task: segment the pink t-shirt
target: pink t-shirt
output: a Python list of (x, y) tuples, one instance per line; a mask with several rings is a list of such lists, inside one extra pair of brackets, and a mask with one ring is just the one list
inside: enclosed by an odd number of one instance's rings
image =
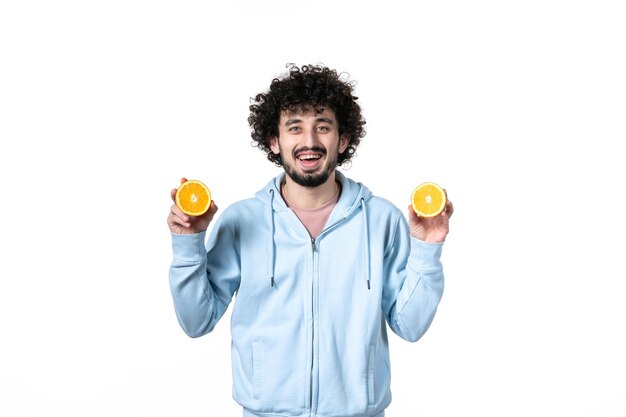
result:
[(339, 198), (340, 193), (338, 188), (336, 194), (328, 201), (318, 208), (308, 209), (299, 208), (285, 198), (284, 192), (282, 194), (284, 199), (287, 204), (303, 224), (313, 239), (316, 238), (323, 229), (331, 213)]

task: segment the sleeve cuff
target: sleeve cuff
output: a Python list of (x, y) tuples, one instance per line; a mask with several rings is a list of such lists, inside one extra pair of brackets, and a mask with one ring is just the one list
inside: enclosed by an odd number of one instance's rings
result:
[(442, 265), (440, 260), (444, 242), (436, 243), (430, 243), (411, 237), (411, 253), (409, 259), (409, 266), (415, 270), (420, 271), (441, 269)]
[(172, 233), (172, 246), (174, 259), (185, 262), (196, 262), (205, 258), (206, 256), (206, 250), (205, 243), (206, 231), (201, 233), (191, 234), (176, 234)]

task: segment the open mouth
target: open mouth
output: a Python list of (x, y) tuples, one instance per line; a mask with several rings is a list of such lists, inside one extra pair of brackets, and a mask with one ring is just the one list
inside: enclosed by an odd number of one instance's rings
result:
[(315, 161), (321, 159), (322, 155), (317, 153), (302, 153), (297, 156), (297, 159), (301, 161)]
[(307, 151), (302, 151), (296, 154), (296, 158), (300, 165), (303, 170), (312, 170), (317, 169), (325, 153), (319, 151), (305, 150)]

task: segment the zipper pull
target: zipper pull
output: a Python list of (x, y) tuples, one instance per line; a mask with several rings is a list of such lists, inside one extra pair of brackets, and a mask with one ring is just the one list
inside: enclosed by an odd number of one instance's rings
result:
[(311, 238), (312, 248), (313, 252), (316, 252), (316, 243), (315, 238)]

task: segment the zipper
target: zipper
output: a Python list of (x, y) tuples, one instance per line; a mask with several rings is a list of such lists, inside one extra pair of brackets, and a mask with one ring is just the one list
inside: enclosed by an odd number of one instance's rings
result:
[[(318, 250), (316, 243), (316, 238), (310, 237), (311, 245), (311, 250), (313, 270), (311, 285), (311, 318), (312, 322), (311, 327), (311, 354), (309, 398), (309, 415), (313, 416), (316, 412), (313, 408), (313, 390), (315, 358), (315, 301), (315, 277), (316, 273), (315, 266), (315, 254)], [(332, 224), (326, 227), (318, 234), (317, 239), (324, 235), (341, 223), (348, 217), (349, 213), (338, 219)], [(292, 211), (291, 213), (293, 217), (308, 236), (308, 232), (302, 223)]]
[(315, 252), (317, 251), (316, 242), (316, 238), (311, 238), (312, 258), (312, 263), (313, 271), (311, 293), (311, 312), (312, 316), (311, 339), (311, 358), (310, 381), (310, 400), (309, 409), (312, 416), (313, 414), (313, 389), (314, 375), (315, 349)]
[(310, 388), (309, 395), (310, 399), (309, 406), (309, 411), (311, 416), (315, 415), (317, 411), (313, 409), (313, 387), (314, 377), (315, 355), (315, 300), (315, 278), (316, 274), (315, 263), (315, 255), (318, 250), (316, 243), (316, 239), (318, 239), (340, 223), (346, 219), (343, 217), (331, 225), (330, 225), (320, 232), (316, 238), (311, 237), (311, 242), (313, 273), (311, 285), (311, 312), (312, 316), (311, 339), (311, 357), (310, 380)]

